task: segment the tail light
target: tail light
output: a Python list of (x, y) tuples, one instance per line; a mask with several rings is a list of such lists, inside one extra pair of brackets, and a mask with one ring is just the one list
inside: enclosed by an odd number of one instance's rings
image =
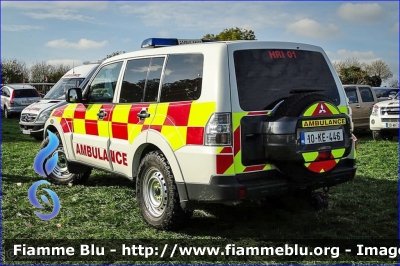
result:
[(216, 146), (226, 146), (231, 145), (232, 136), (231, 125), (231, 118), (230, 113), (214, 113), (210, 118), (205, 128), (205, 142), (204, 140), (205, 145)]
[(358, 145), (358, 141), (355, 135), (353, 133), (351, 137), (352, 138), (355, 144), (355, 148), (357, 151)]
[(12, 91), (11, 94), (10, 101), (9, 99), (9, 104), (12, 105), (15, 103), (13, 102), (14, 96), (14, 91)]

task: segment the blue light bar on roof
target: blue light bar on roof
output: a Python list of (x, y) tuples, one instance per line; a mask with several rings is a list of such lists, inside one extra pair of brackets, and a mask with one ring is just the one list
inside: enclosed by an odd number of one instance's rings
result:
[(195, 39), (187, 39), (167, 38), (148, 38), (142, 42), (141, 48), (150, 48), (161, 47), (178, 45), (187, 44), (201, 43), (205, 42), (209, 42), (209, 40)]

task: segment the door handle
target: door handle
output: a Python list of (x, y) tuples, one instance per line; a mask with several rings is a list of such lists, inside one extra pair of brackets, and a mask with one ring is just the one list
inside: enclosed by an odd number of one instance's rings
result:
[(361, 108), (361, 106), (359, 105), (354, 106), (357, 108)]
[(98, 114), (97, 112), (97, 116), (99, 120), (103, 120), (106, 116), (107, 118), (107, 111), (106, 113), (104, 109), (100, 109), (99, 112)]
[(137, 117), (141, 120), (143, 120), (150, 117), (150, 115), (147, 111), (146, 109), (142, 109), (137, 115)]

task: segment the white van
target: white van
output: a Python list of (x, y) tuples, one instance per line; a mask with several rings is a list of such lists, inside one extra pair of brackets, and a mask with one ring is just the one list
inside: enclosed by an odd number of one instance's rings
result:
[(80, 66), (74, 67), (65, 74), (40, 101), (32, 104), (28, 106), (22, 111), (19, 124), (20, 124), (20, 129), (22, 133), (33, 137), (37, 140), (43, 140), (43, 131), (44, 125), (51, 112), (56, 108), (66, 104), (65, 97), (65, 93), (69, 88), (78, 87), (83, 88), (87, 83), (101, 62), (88, 62)]

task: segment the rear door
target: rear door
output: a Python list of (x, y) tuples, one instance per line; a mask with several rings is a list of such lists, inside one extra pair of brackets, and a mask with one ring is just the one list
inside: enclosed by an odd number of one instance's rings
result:
[[(133, 154), (135, 150), (127, 148), (131, 145), (142, 132), (148, 129), (155, 116), (157, 104), (158, 93), (161, 75), (165, 57), (154, 57), (152, 58), (145, 58), (131, 59), (127, 61), (120, 92), (118, 102), (114, 108), (110, 123), (110, 153), (112, 158), (111, 162), (114, 171), (125, 174), (128, 173), (131, 166), (131, 161), (127, 158), (133, 158)], [(145, 137), (143, 141), (147, 141)]]
[[(233, 66), (231, 65), (235, 72), (236, 79), (231, 80), (232, 85), (233, 133), (234, 166), (236, 174), (247, 172), (273, 169), (274, 165), (268, 163), (264, 147), (265, 142), (262, 129), (262, 122), (266, 120), (269, 114), (278, 103), (293, 95), (311, 92), (318, 92), (329, 98), (336, 105), (340, 105), (341, 97), (338, 92), (337, 85), (324, 55), (318, 51), (313, 51), (289, 44), (281, 44), (270, 47), (265, 46), (252, 49), (247, 48), (233, 51)], [(235, 94), (237, 90), (237, 100)]]
[(31, 104), (39, 101), (40, 99), (39, 93), (35, 90), (37, 89), (30, 89), (26, 88), (28, 89), (20, 89), (14, 90), (13, 95), (13, 101), (15, 105), (23, 106), (27, 106)]
[[(352, 109), (352, 120), (356, 129), (359, 128), (365, 127), (366, 120), (366, 114), (364, 113), (365, 109), (362, 109), (363, 103), (359, 93), (359, 91), (356, 86), (347, 86), (349, 87), (345, 87), (345, 89), (346, 95), (349, 101), (350, 108)], [(369, 121), (369, 114), (368, 116), (368, 123)]]
[[(373, 105), (377, 102), (372, 91), (371, 87), (367, 86), (359, 86), (357, 91), (355, 86), (353, 87), (346, 87), (345, 90), (347, 95), (348, 95), (350, 107), (351, 107), (353, 112), (352, 116), (355, 128), (369, 128), (369, 120)], [(354, 90), (356, 90), (357, 96), (357, 101), (352, 101), (353, 97), (355, 93)]]

